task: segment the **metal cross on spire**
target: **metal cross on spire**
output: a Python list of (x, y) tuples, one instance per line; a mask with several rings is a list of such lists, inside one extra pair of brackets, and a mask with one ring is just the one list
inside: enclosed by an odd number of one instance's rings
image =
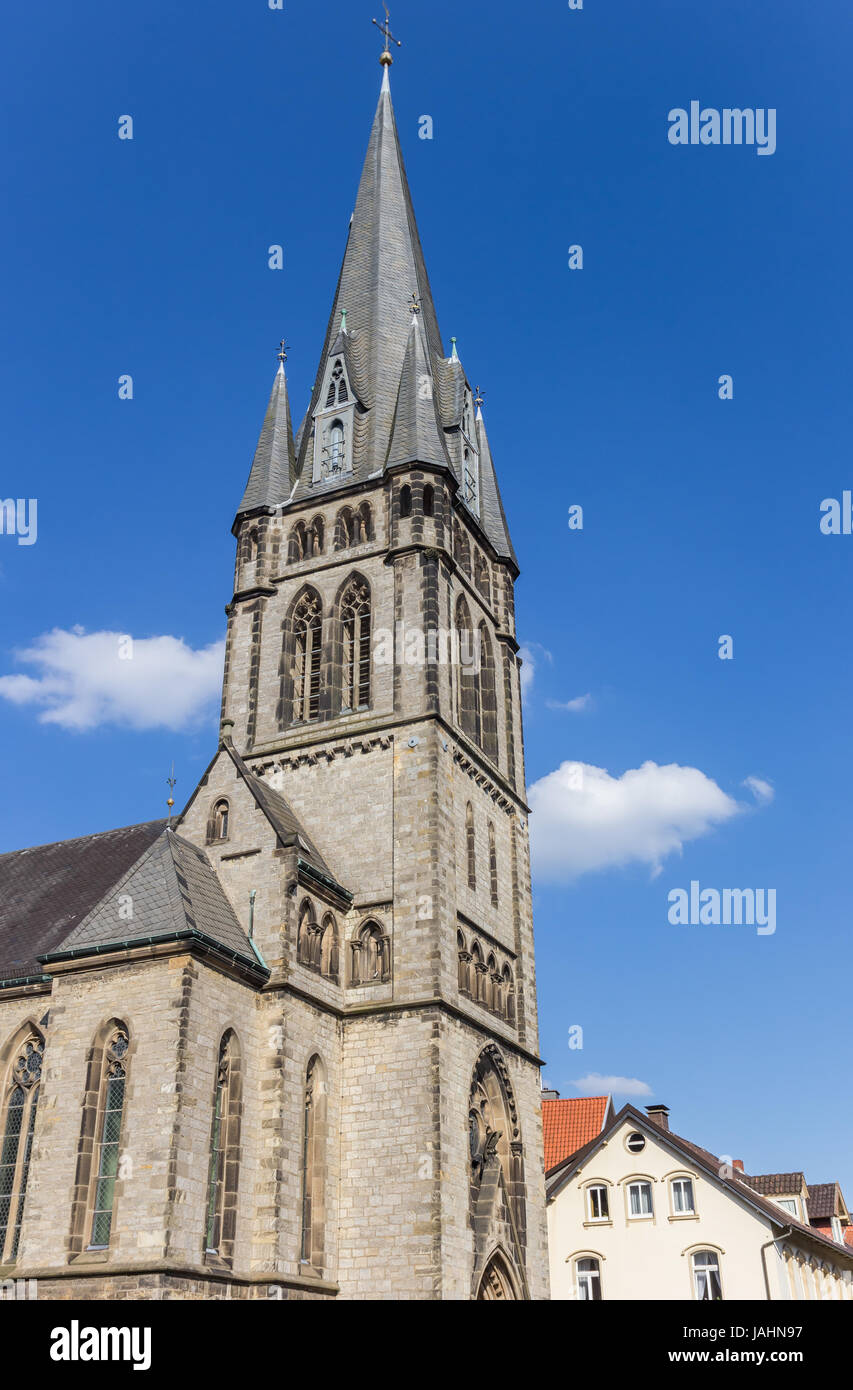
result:
[(419, 315), (421, 312), (421, 307), (417, 293), (418, 292), (413, 292), (411, 296), (411, 300), (408, 306), (408, 308), (413, 315)]
[(287, 345), (285, 340), (283, 337), (279, 344), (278, 361), (284, 363), (287, 359), (287, 354), (289, 350), (289, 345)]
[(396, 43), (398, 47), (401, 46), (401, 41), (395, 38), (390, 30), (390, 15), (388, 7), (383, 1), (383, 8), (385, 11), (385, 21), (382, 25), (375, 18), (371, 21), (378, 27), (384, 38), (384, 48), (380, 58), (380, 63), (384, 66), (390, 66), (393, 60), (390, 50), (390, 43)]
[(474, 403), (479, 409), (484, 404), (481, 389), (478, 384), (475, 388), (475, 398)]
[(173, 791), (177, 780), (174, 774), (174, 760), (171, 766), (171, 774), (166, 780), (171, 792), (167, 801), (168, 811), (168, 825), (171, 829), (172, 809), (174, 805)]

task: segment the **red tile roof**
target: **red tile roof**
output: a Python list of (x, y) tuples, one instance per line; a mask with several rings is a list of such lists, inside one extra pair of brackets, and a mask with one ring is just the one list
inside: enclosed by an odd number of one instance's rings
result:
[(605, 1096), (564, 1099), (542, 1099), (545, 1165), (546, 1172), (575, 1152), (596, 1137), (601, 1131), (608, 1109), (610, 1098)]

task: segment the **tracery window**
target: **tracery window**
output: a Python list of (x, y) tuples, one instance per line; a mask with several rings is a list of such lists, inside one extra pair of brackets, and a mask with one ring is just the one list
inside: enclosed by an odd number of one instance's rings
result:
[(110, 1242), (115, 1194), (115, 1186), (119, 1168), (120, 1146), (127, 1074), (127, 1056), (129, 1037), (125, 1026), (117, 1025), (107, 1040), (103, 1054), (102, 1072), (92, 1167), (93, 1180), (91, 1201), (92, 1215), (89, 1242), (89, 1249), (107, 1248)]
[(13, 1263), (17, 1258), (31, 1155), (44, 1051), (44, 1038), (33, 1028), (15, 1049), (6, 1079), (0, 1121), (2, 1140), (0, 1147), (0, 1264)]
[(458, 721), (463, 731), (479, 744), (481, 727), (480, 688), (478, 669), (479, 662), (469, 609), (464, 597), (460, 595), (456, 607), (456, 637), (458, 644)]
[(362, 579), (354, 579), (347, 587), (341, 602), (341, 614), (343, 654), (342, 705), (343, 710), (365, 709), (370, 705), (371, 652), (370, 644), (371, 614), (370, 589)]
[(222, 1036), (218, 1057), (211, 1132), (204, 1245), (205, 1256), (215, 1256), (228, 1263), (232, 1260), (235, 1235), (240, 1156), (241, 1086), (239, 1046), (235, 1034), (229, 1030)]
[(312, 590), (304, 594), (297, 604), (293, 618), (294, 652), (292, 679), (292, 720), (297, 721), (307, 721), (317, 718), (319, 714), (320, 669), (321, 657), (321, 610), (319, 598)]
[(479, 673), (474, 678), (478, 683), (479, 743), (487, 757), (494, 763), (498, 762), (497, 703), (497, 689), (492, 644), (486, 624), (481, 622), (478, 632), (478, 643)]
[(336, 359), (330, 379), (324, 408), (329, 408), (337, 404), (345, 403), (348, 399), (346, 383), (341, 361)]

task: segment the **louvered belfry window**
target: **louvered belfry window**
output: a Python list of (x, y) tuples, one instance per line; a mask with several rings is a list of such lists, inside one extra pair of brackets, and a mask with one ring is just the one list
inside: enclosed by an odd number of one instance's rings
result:
[(319, 598), (314, 594), (309, 593), (304, 595), (297, 605), (293, 621), (295, 647), (294, 652), (293, 687), (293, 721), (309, 721), (319, 716), (321, 617)]
[(17, 1258), (40, 1086), (44, 1039), (34, 1031), (16, 1052), (11, 1068), (5, 1102), (0, 1121), (2, 1125), (2, 1146), (0, 1150), (0, 1264), (13, 1263)]
[(363, 581), (355, 580), (348, 586), (342, 601), (341, 611), (343, 646), (343, 674), (342, 705), (344, 709), (354, 710), (368, 707), (370, 702), (371, 653), (370, 646), (371, 608), (369, 587)]

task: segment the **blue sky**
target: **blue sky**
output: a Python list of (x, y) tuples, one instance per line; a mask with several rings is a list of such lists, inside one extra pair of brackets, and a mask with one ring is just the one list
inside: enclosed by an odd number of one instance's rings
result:
[[(485, 394), (485, 415), (523, 576), (518, 586), (518, 633), (533, 658), (525, 728), (529, 784), (574, 761), (618, 779), (647, 763), (695, 769), (694, 787), (718, 804), (701, 831), (673, 804), (666, 776), (647, 773), (639, 803), (620, 804), (624, 781), (604, 782), (628, 861), (572, 874), (549, 859), (534, 882), (544, 1076), (568, 1096), (588, 1074), (637, 1078), (671, 1107), (673, 1128), (756, 1171), (803, 1169), (814, 1183), (839, 1178), (853, 1202), (853, 1124), (849, 1104), (851, 679), (848, 594), (853, 538), (820, 534), (820, 502), (851, 487), (850, 77), (853, 12), (843, 3), (587, 0), (579, 13), (556, 1), (520, 11), (507, 0), (397, 2), (391, 23), (404, 40), (392, 73), (395, 109), (442, 329)], [(39, 498), (37, 545), (0, 535), (0, 674), (44, 678), (45, 670), (14, 656), (54, 629), (182, 640), (151, 648), (142, 708), (97, 706), (88, 730), (44, 721), (57, 699), (33, 707), (2, 698), (3, 774), (0, 851), (159, 816), (173, 757), (180, 805), (209, 759), (216, 736), (215, 708), (179, 732), (150, 722), (179, 723), (209, 678), (232, 574), (231, 520), (245, 481), (284, 332), (294, 412), (301, 415), (319, 353), (380, 81), (372, 8), (339, 1), (269, 10), (264, 2), (114, 6), (48, 3), (6, 15), (0, 79), (7, 190), (0, 228), (5, 283), (0, 496)], [(705, 886), (777, 889), (777, 930), (668, 924), (667, 893), (694, 880)], [(669, 145), (667, 112), (696, 100), (709, 107), (775, 108), (778, 149)], [(656, 857), (643, 838), (650, 824), (681, 847)], [(773, 787), (762, 805), (743, 783), (753, 776)], [(134, 115), (134, 141), (117, 140), (118, 116)], [(134, 401), (117, 399), (120, 374), (133, 374)], [(266, 250), (284, 245), (284, 270), (268, 270)], [(568, 270), (568, 246), (583, 245), (584, 270)], [(721, 634), (734, 638), (734, 660), (717, 659)], [(718, 400), (720, 374), (733, 376), (733, 400)], [(573, 503), (584, 506), (583, 532), (566, 524)], [(418, 139), (420, 115), (433, 116), (434, 139)], [(568, 1050), (571, 1026), (583, 1027), (583, 1051)], [(590, 695), (583, 711), (552, 708)]]

